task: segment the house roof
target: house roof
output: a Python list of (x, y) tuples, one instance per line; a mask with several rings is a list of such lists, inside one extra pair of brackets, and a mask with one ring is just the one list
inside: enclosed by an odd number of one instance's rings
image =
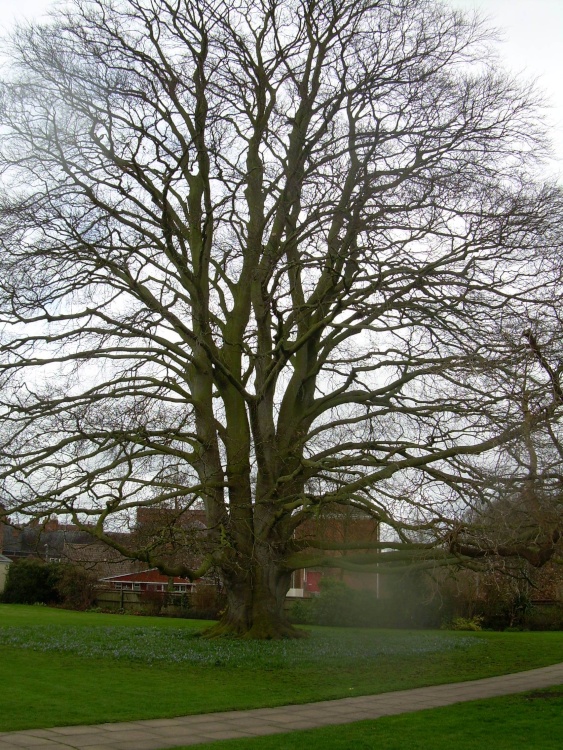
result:
[[(64, 552), (65, 558), (74, 564), (80, 565), (98, 579), (102, 579), (135, 572), (143, 568), (143, 564), (125, 557), (116, 550), (99, 541), (91, 539), (87, 544), (79, 544), (70, 543), (66, 544)], [(117, 538), (115, 534), (112, 538)]]
[(87, 543), (92, 537), (86, 532), (78, 530), (74, 527), (61, 527), (54, 530), (45, 530), (37, 526), (29, 526), (21, 528), (17, 528), (10, 526), (4, 526), (0, 531), (3, 537), (3, 551), (11, 555), (38, 555), (42, 557), (47, 555), (58, 557), (62, 557), (65, 544), (70, 542), (79, 543)]
[[(132, 582), (168, 583), (171, 577), (163, 575), (157, 568), (152, 568), (135, 573), (128, 573), (99, 579), (100, 581), (115, 582), (125, 581)], [(184, 583), (189, 582), (189, 579), (176, 576), (173, 579), (174, 583)]]

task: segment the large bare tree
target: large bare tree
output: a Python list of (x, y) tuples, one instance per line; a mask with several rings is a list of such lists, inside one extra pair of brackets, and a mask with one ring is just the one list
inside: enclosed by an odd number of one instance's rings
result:
[[(11, 43), (14, 62), (1, 91), (1, 430), (3, 497), (6, 512), (27, 516), (66, 515), (121, 551), (169, 571), (195, 577), (211, 569), (221, 572), (229, 605), (215, 632), (267, 637), (296, 634), (283, 617), (283, 603), (293, 569), (337, 562), (326, 539), (303, 539), (298, 529), (329, 508), (364, 513), (394, 530), (393, 540), (350, 550), (339, 562), (351, 569), (370, 569), (385, 561), (462, 560), (483, 550), (462, 541), (461, 521), (477, 484), (470, 457), (480, 457), (481, 467), (522, 430), (521, 400), (515, 398), (517, 362), (530, 359), (530, 329), (539, 349), (554, 331), (549, 313), (558, 294), (556, 248), (561, 204), (556, 189), (537, 184), (543, 140), (533, 91), (498, 73), (483, 24), (428, 0), (78, 0), (44, 26), (20, 28)], [(167, 566), (149, 543), (137, 550), (118, 545), (109, 532), (141, 506), (205, 507), (208, 528), (201, 567)], [(555, 418), (562, 401), (544, 367), (537, 377), (541, 392), (527, 418), (528, 430)], [(549, 533), (533, 540), (549, 558), (554, 541)]]

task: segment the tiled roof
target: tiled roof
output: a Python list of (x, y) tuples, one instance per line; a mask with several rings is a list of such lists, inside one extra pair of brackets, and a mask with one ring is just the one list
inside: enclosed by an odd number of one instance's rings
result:
[[(134, 573), (111, 576), (99, 580), (112, 582), (113, 581), (119, 582), (120, 581), (137, 582), (168, 583), (171, 577), (163, 575), (157, 568), (152, 568)], [(184, 583), (189, 579), (187, 579), (176, 576), (173, 577), (174, 583)]]

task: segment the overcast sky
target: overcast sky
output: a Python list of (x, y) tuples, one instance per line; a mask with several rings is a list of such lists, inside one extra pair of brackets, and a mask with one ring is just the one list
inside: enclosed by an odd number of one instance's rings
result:
[[(563, 174), (563, 0), (444, 0), (451, 5), (468, 10), (477, 9), (490, 18), (493, 24), (504, 31), (504, 41), (501, 46), (501, 55), (505, 65), (512, 70), (522, 71), (529, 77), (537, 78), (552, 104), (550, 119), (553, 126), (553, 139)], [(52, 4), (52, 0), (0, 0), (0, 29), (7, 30), (17, 17), (39, 18)]]

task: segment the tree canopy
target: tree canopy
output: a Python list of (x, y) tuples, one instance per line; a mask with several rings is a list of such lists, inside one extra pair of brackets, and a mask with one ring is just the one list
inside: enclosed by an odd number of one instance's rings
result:
[[(526, 469), (514, 459), (514, 447), (533, 434), (557, 434), (561, 402), (561, 198), (557, 187), (540, 179), (545, 138), (533, 89), (497, 71), (488, 30), (481, 22), (428, 0), (76, 0), (69, 10), (54, 14), (47, 25), (21, 27), (10, 42), (13, 61), (0, 93), (0, 316), (2, 322), (0, 412), (2, 503), (20, 518), (63, 514), (115, 547), (109, 532), (140, 506), (205, 507), (207, 529), (200, 567), (170, 566), (151, 544), (120, 551), (193, 578), (211, 569), (221, 572), (230, 603), (218, 631), (265, 637), (293, 634), (282, 613), (292, 571), (313, 564), (373, 570), (382, 563), (458, 562), (494, 552), (468, 531), (468, 509), (495, 501), (499, 488), (489, 479), (495, 465), (513, 466), (512, 480), (525, 481)], [(298, 530), (318, 517), (344, 512), (371, 517), (393, 531), (392, 536), (335, 558), (326, 539), (303, 538)], [(527, 531), (505, 554), (531, 549), (552, 555), (558, 532), (557, 521)]]

